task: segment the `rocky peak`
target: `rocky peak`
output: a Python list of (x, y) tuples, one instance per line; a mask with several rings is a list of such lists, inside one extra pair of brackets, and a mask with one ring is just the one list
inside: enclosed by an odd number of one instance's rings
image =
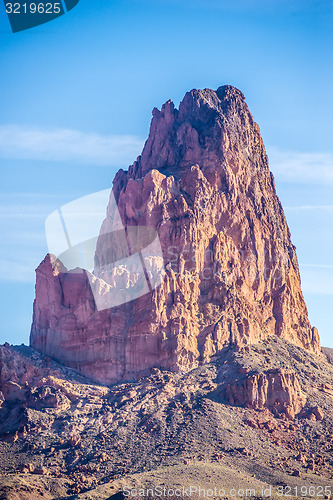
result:
[[(253, 125), (252, 117), (245, 102), (243, 94), (237, 89), (231, 86), (222, 86), (216, 92), (210, 89), (198, 90), (194, 89), (186, 94), (177, 111), (171, 99), (162, 106), (161, 111), (154, 107), (149, 136), (144, 147), (142, 154), (129, 170), (129, 177), (134, 178), (139, 178), (143, 176), (150, 170), (154, 168), (166, 173), (173, 173), (176, 177), (180, 176), (185, 168), (197, 163), (206, 168), (209, 161), (214, 165), (223, 159), (225, 151), (221, 148), (227, 124), (232, 119), (233, 133), (238, 135), (237, 141), (244, 136), (244, 126)], [(211, 159), (206, 158), (209, 150)], [(259, 133), (258, 127), (255, 132)]]
[[(84, 274), (51, 273), (48, 279), (38, 271), (31, 340), (32, 347), (99, 381), (106, 383), (139, 378), (155, 367), (178, 371), (186, 371), (208, 361), (231, 345), (244, 346), (275, 335), (317, 354), (320, 348), (317, 329), (311, 328), (301, 288), (297, 259), (281, 204), (276, 194), (273, 177), (269, 170), (268, 161), (258, 125), (254, 121), (241, 92), (230, 86), (224, 86), (215, 91), (209, 89), (188, 91), (177, 110), (171, 100), (164, 104), (160, 111), (154, 109), (149, 135), (142, 154), (126, 173), (120, 169), (114, 180), (113, 192), (128, 240), (129, 228), (149, 227), (158, 233), (165, 271), (163, 283), (134, 300), (108, 310), (98, 311), (92, 299), (88, 277)], [(121, 262), (106, 273), (98, 273), (108, 265), (112, 239), (104, 237), (115, 229), (110, 202), (96, 250), (96, 279), (101, 292), (108, 286), (134, 287), (136, 277)], [(146, 277), (157, 272), (162, 263), (151, 254)]]

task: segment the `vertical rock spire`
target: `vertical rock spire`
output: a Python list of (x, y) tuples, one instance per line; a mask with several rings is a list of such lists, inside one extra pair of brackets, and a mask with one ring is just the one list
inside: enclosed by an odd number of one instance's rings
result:
[[(160, 110), (154, 109), (149, 135), (141, 155), (127, 172), (119, 171), (114, 180), (114, 192), (124, 227), (152, 227), (157, 231), (161, 244), (166, 275), (160, 286), (134, 301), (106, 311), (96, 311), (85, 286), (79, 292), (75, 281), (70, 306), (64, 304), (64, 292), (55, 294), (50, 303), (57, 303), (56, 313), (51, 313), (50, 307), (39, 299), (40, 273), (37, 274), (37, 291), (31, 337), (32, 346), (100, 381), (110, 383), (123, 379), (134, 379), (147, 373), (154, 366), (175, 370), (188, 370), (204, 362), (229, 345), (247, 345), (275, 334), (314, 353), (319, 352), (319, 338), (316, 329), (311, 328), (302, 292), (296, 254), (281, 204), (278, 198), (258, 125), (254, 121), (241, 92), (232, 86), (224, 86), (215, 91), (209, 89), (188, 91), (177, 110), (170, 100)], [(108, 252), (107, 240), (100, 238), (96, 252), (96, 261), (102, 265)], [(107, 218), (102, 226), (105, 234), (109, 223)], [(70, 279), (66, 279), (67, 293), (70, 293)]]

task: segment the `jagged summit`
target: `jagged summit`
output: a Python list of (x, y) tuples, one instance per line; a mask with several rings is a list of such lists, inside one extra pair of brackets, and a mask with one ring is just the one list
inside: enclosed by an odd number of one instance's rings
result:
[[(161, 285), (136, 299), (108, 310), (98, 311), (94, 304), (88, 278), (83, 274), (54, 273), (47, 260), (38, 268), (31, 345), (38, 350), (98, 381), (106, 383), (140, 378), (155, 367), (178, 371), (186, 371), (210, 360), (230, 345), (246, 346), (275, 335), (311, 352), (318, 353), (320, 349), (318, 331), (310, 325), (301, 287), (297, 258), (282, 207), (276, 193), (259, 127), (254, 121), (241, 92), (232, 86), (224, 86), (215, 91), (209, 89), (187, 92), (177, 111), (170, 100), (160, 110), (154, 109), (149, 135), (141, 155), (126, 173), (122, 169), (115, 175), (113, 191), (125, 231), (132, 227), (148, 227), (158, 232), (166, 274)], [(109, 207), (97, 246), (95, 260), (97, 268), (106, 268), (110, 259), (110, 240), (102, 236), (115, 230)], [(121, 264), (102, 276), (112, 286), (120, 286), (127, 290), (134, 286), (136, 278)], [(153, 274), (161, 263), (151, 255), (150, 269)]]
[[(206, 167), (207, 161), (214, 165), (222, 159), (225, 152), (222, 148), (224, 132), (229, 121), (233, 120), (236, 126), (234, 132), (240, 126), (253, 125), (253, 120), (245, 101), (244, 95), (234, 87), (228, 85), (220, 87), (216, 92), (210, 89), (199, 90), (194, 89), (186, 94), (177, 110), (172, 100), (168, 100), (162, 107), (160, 111), (154, 107), (149, 136), (144, 147), (142, 154), (129, 170), (130, 178), (138, 178), (144, 176), (150, 169), (155, 168), (165, 173), (172, 172), (176, 177), (180, 175), (183, 169), (197, 162)], [(203, 150), (209, 151), (210, 157), (203, 157)], [(237, 114), (238, 119), (234, 121)]]

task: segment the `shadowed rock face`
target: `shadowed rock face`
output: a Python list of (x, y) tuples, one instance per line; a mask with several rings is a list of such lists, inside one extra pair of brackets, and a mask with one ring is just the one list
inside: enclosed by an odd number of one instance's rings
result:
[[(126, 173), (122, 169), (115, 176), (113, 191), (124, 226), (148, 226), (157, 230), (162, 248), (166, 275), (161, 286), (137, 299), (112, 309), (97, 311), (86, 274), (68, 274), (65, 269), (53, 267), (50, 256), (37, 269), (36, 295), (30, 345), (38, 350), (98, 381), (109, 384), (121, 380), (137, 379), (150, 372), (152, 367), (186, 371), (210, 360), (212, 356), (230, 345), (253, 344), (273, 334), (317, 354), (320, 348), (317, 330), (311, 327), (302, 293), (297, 259), (281, 204), (276, 194), (273, 177), (269, 170), (268, 161), (258, 125), (254, 122), (241, 91), (225, 85), (217, 90), (193, 90), (186, 94), (177, 111), (170, 100), (159, 111), (154, 108), (149, 137), (141, 155)], [(97, 246), (95, 261), (97, 269), (107, 265), (110, 251), (107, 238), (101, 237)], [(100, 233), (105, 235), (113, 229), (110, 210)]]
[(297, 377), (294, 371), (286, 369), (274, 369), (263, 373), (257, 373), (244, 379), (240, 382), (235, 382), (228, 385), (226, 389), (225, 399), (231, 404), (239, 406), (245, 406), (257, 409), (267, 407), (274, 411), (279, 412), (285, 411), (291, 419), (304, 408), (306, 401), (306, 396), (302, 391)]

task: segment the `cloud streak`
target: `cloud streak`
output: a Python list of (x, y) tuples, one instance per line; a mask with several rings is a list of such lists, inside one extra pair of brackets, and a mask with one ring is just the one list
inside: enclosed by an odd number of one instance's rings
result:
[(333, 205), (305, 205), (301, 206), (288, 206), (284, 207), (284, 210), (289, 211), (332, 211), (333, 209)]
[[(100, 166), (127, 166), (132, 163), (141, 152), (144, 141), (136, 136), (130, 135), (103, 135), (95, 133), (88, 133), (71, 129), (44, 129), (40, 127), (32, 127), (17, 125), (0, 125), (0, 157), (8, 159), (36, 160), (49, 161), (72, 162), (82, 164), (90, 164)], [(284, 151), (274, 147), (267, 148), (271, 168), (277, 180), (291, 183), (312, 184), (333, 184), (333, 153), (303, 153), (292, 151)]]
[(300, 267), (309, 268), (329, 269), (333, 269), (333, 265), (319, 264), (300, 264)]
[(333, 185), (333, 154), (329, 153), (304, 153), (289, 151), (282, 151), (275, 147), (268, 147), (267, 150), (270, 163), (270, 167), (277, 180), (286, 182), (302, 184)]
[(329, 265), (304, 265), (300, 264), (301, 275), (302, 289), (304, 293), (309, 293), (317, 295), (333, 295), (333, 266)]
[(132, 163), (141, 152), (144, 142), (136, 136), (128, 135), (101, 135), (94, 133), (87, 133), (76, 130), (66, 129), (51, 129), (33, 128), (14, 125), (1, 125), (0, 130), (0, 157), (9, 159), (35, 160), (69, 162), (105, 166), (127, 166)]

